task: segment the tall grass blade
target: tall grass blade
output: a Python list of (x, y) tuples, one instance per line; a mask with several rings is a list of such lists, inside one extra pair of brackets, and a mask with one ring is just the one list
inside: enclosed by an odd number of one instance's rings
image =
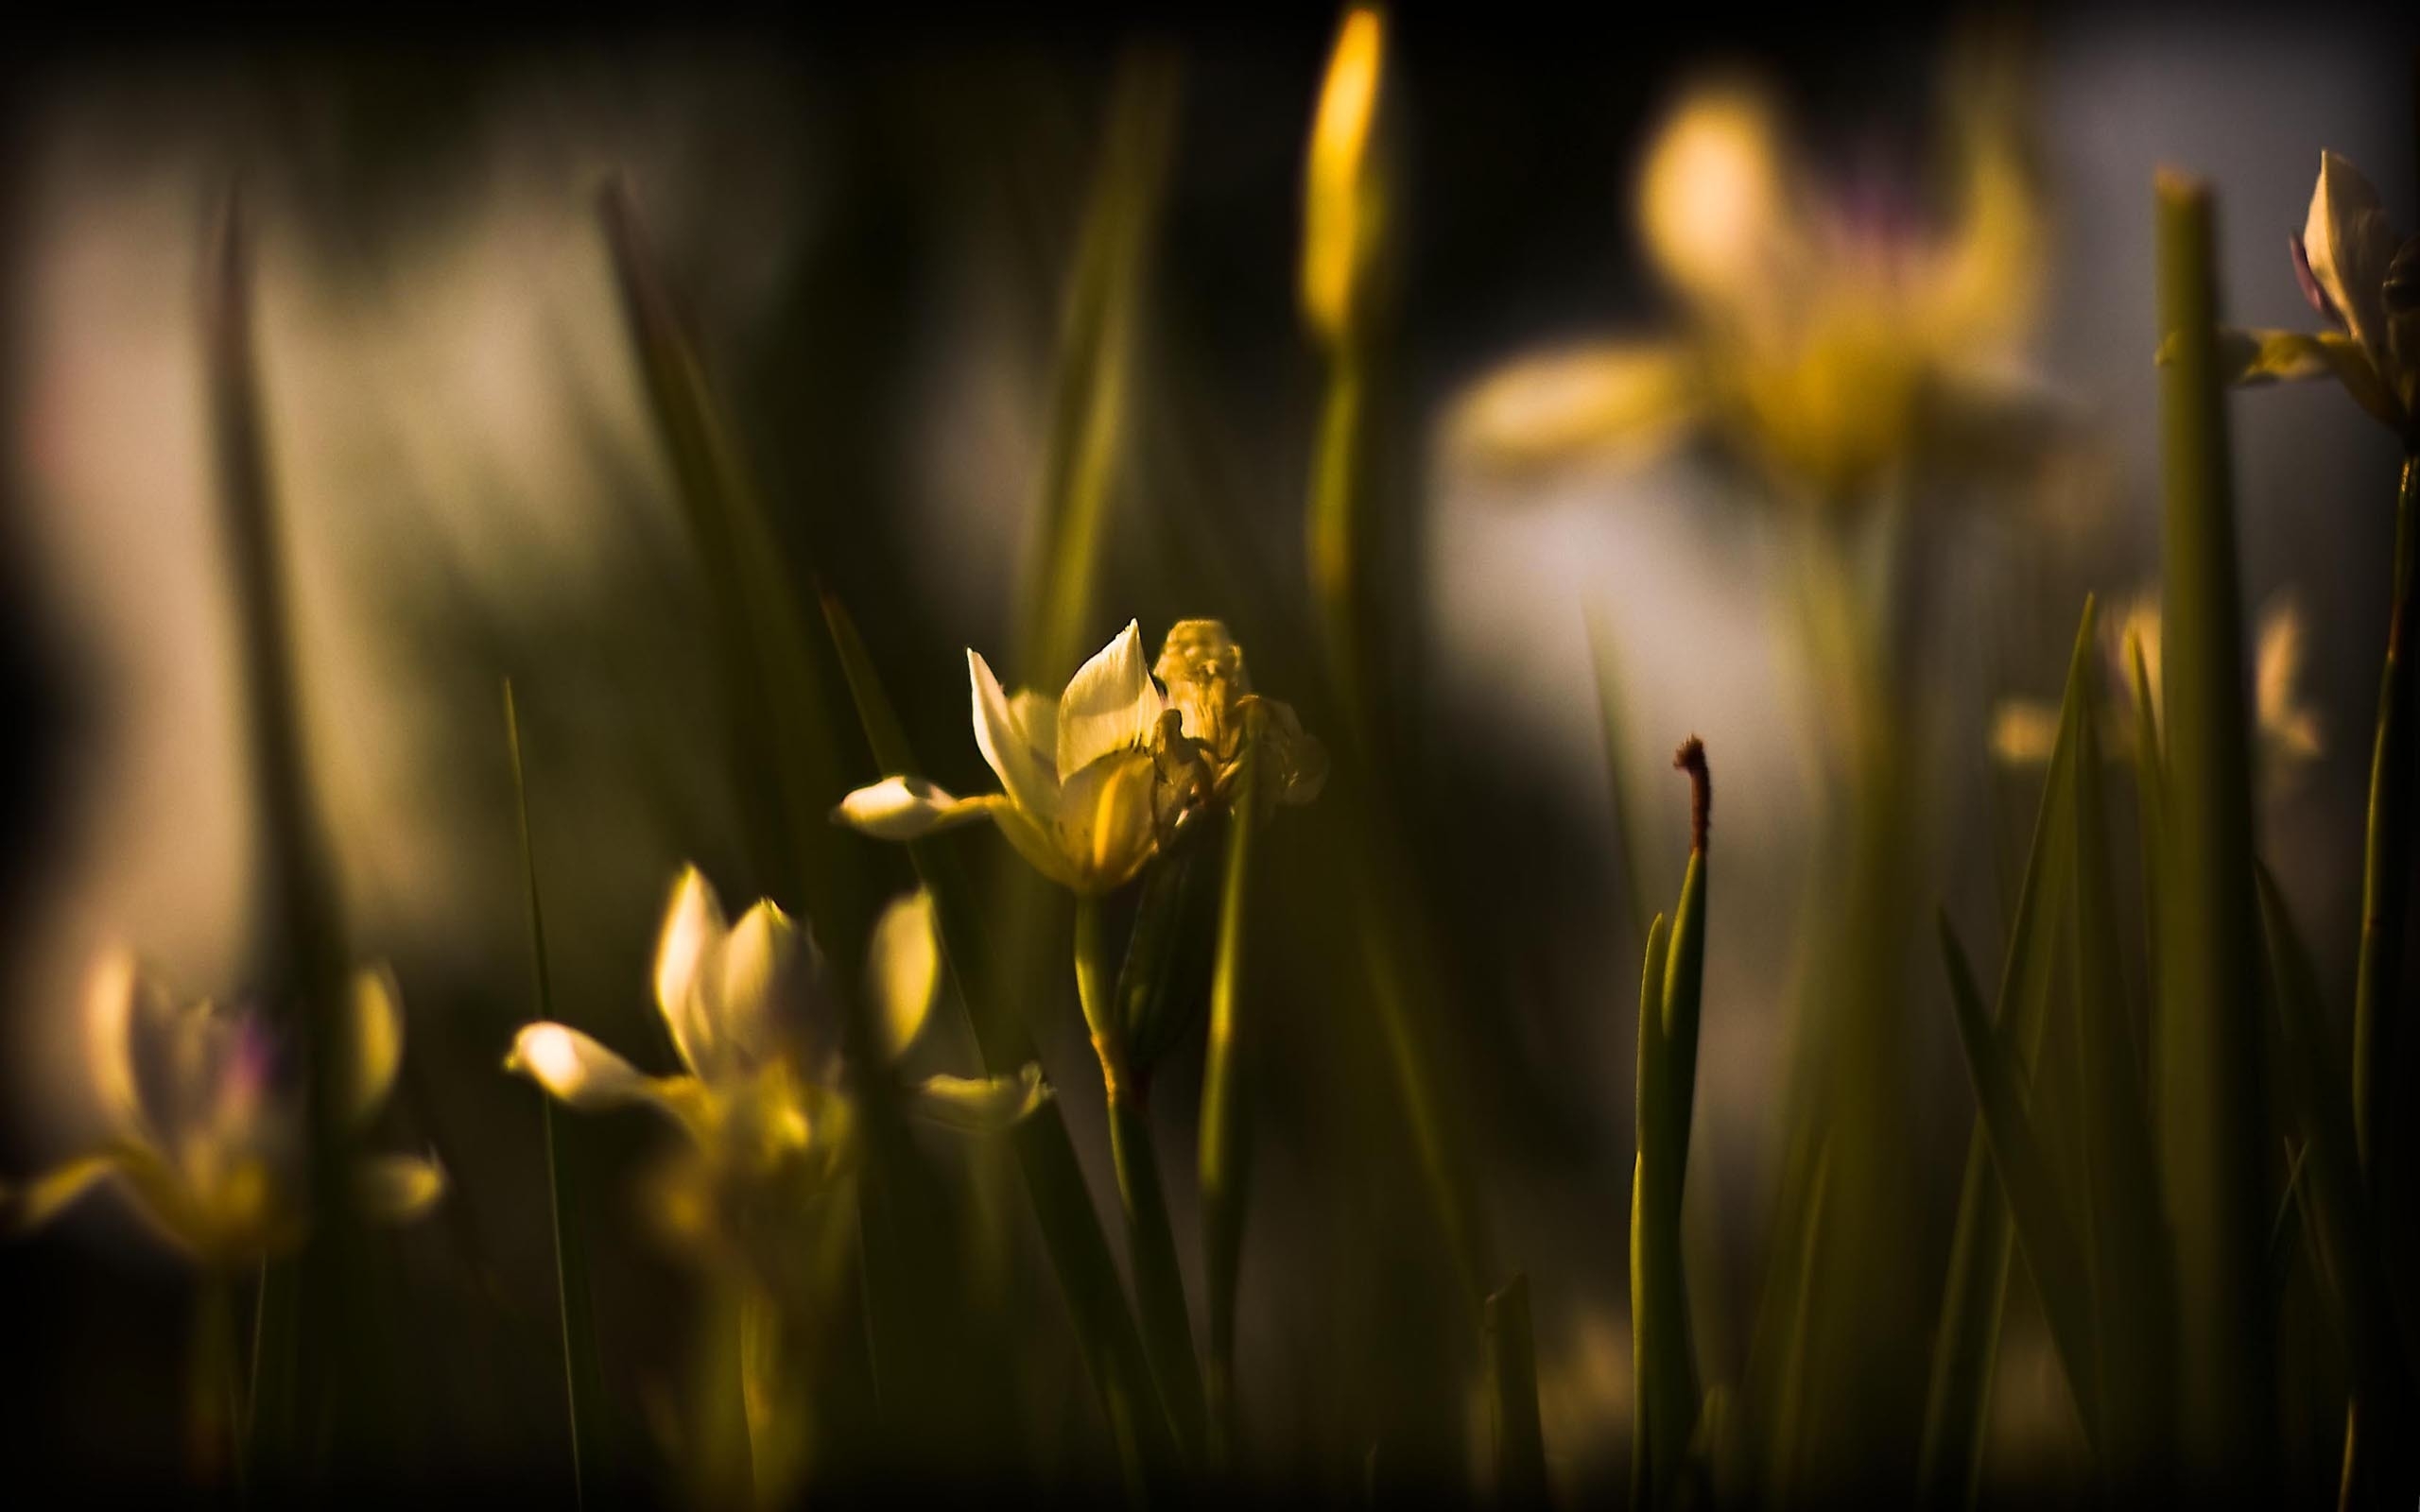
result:
[(2159, 1110), (2161, 1177), (2176, 1264), (2178, 1470), (2185, 1487), (2258, 1500), (2271, 1485), (2274, 1407), (2270, 1360), (2273, 1308), (2266, 1287), (2264, 1194), (2247, 1174), (2263, 1169), (2266, 1141), (2256, 1011), (2249, 727), (2228, 437), (2216, 340), (2218, 312), (2212, 201), (2204, 185), (2164, 171), (2155, 193), (2160, 325), (2173, 359), (2160, 369), (2164, 489), (2163, 693), (2169, 853), (2161, 871), (2161, 999), (2154, 1030), (2152, 1101)]
[[(552, 1097), (538, 1095), (543, 1123), (573, 1462), (574, 1501), (582, 1506), (605, 1486), (606, 1448), (601, 1368), (597, 1350), (587, 1245), (587, 1197), (579, 1162), (564, 1147), (564, 1132)], [(539, 1019), (563, 1022), (553, 999), (541, 892), (515, 698), (510, 679), (503, 682), (505, 724), (526, 887), (534, 1002)]]
[(2083, 1247), (2063, 1207), (2012, 1059), (1986, 1018), (1968, 959), (1945, 916), (1937, 924), (1961, 1043), (1968, 1063), (1991, 1152), (2020, 1249), (2032, 1275), (2062, 1366), (2088, 1438), (2097, 1440), (2102, 1418), (2099, 1397), (2100, 1373), (2091, 1332), (2091, 1289)]
[(1208, 1333), (1204, 1367), (1209, 1458), (1214, 1470), (1223, 1472), (1232, 1468), (1240, 1425), (1236, 1385), (1235, 1333), (1252, 1145), (1244, 1113), (1250, 1078), (1244, 1020), (1250, 954), (1248, 936), (1254, 845), (1253, 816), (1258, 781), (1255, 764), (1246, 764), (1227, 833), (1199, 1118), (1198, 1157)]
[(216, 490), (236, 616), (265, 925), (255, 962), (261, 997), (292, 1015), (283, 1026), (305, 1071), (306, 1196), (313, 1235), (301, 1255), (270, 1263), (263, 1288), (251, 1419), (253, 1471), (268, 1486), (310, 1481), (332, 1433), (351, 1450), (368, 1415), (343, 1397), (363, 1382), (358, 1358), (371, 1343), (369, 1323), (356, 1315), (355, 1276), (360, 1245), (348, 1185), (351, 1145), (340, 1092), (354, 1060), (347, 982), (350, 967), (340, 895), (309, 766), (300, 665), (253, 343), (250, 240), (240, 206), (232, 193), (220, 208), (204, 289), (204, 345)]

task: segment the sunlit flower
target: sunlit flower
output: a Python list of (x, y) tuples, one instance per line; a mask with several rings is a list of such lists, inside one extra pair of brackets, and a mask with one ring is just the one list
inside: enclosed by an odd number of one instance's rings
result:
[(1705, 85), (1683, 98), (1651, 143), (1639, 176), (1637, 216), (1648, 258), (1681, 307), (1681, 331), (1668, 340), (1588, 342), (1520, 360), (1484, 378), (1461, 400), (1449, 431), (1465, 454), (1484, 464), (1520, 469), (1589, 455), (1633, 465), (1654, 459), (1686, 438), (1709, 434), (1757, 463), (1779, 487), (1799, 495), (1831, 502), (1861, 495), (1923, 452), (1937, 464), (1975, 449), (2019, 406), (2008, 370), (2031, 318), (2041, 238), (2034, 198), (2020, 164), (2003, 90), (1978, 78), (1955, 90), (1953, 193), (1945, 218), (1930, 224), (1895, 189), (1857, 193), (1820, 179), (1790, 151), (1775, 103), (1762, 88), (1736, 81)]
[(1263, 815), (1275, 804), (1305, 804), (1316, 798), (1328, 773), (1324, 745), (1305, 732), (1291, 705), (1253, 694), (1242, 648), (1220, 621), (1208, 619), (1179, 620), (1169, 630), (1154, 670), (1181, 721), (1180, 731), (1206, 768), (1211, 799), (1227, 804), (1247, 758), (1265, 764), (1256, 806)]
[[(2332, 376), (2369, 412), (2411, 445), (2420, 444), (2420, 234), (2398, 242), (2373, 186), (2346, 159), (2325, 151), (2304, 229), (2290, 244), (2294, 274), (2305, 298), (2332, 329), (2316, 332), (2221, 329), (2219, 354), (2231, 382), (2245, 386)], [(2172, 335), (2160, 352), (2164, 360), (2171, 351)]]
[(1132, 880), (1206, 799), (1193, 764), (1178, 760), (1164, 767), (1164, 722), (1181, 725), (1182, 715), (1169, 707), (1143, 661), (1138, 624), (1132, 622), (1103, 650), (1085, 662), (1058, 699), (1028, 689), (1008, 696), (979, 652), (968, 651), (976, 741), (1004, 788), (1003, 793), (959, 799), (921, 778), (898, 774), (847, 795), (833, 817), (874, 837), (905, 841), (988, 816), (1028, 862), (1051, 880), (1087, 896), (1110, 892)]
[[(114, 952), (101, 959), (88, 986), (85, 1011), (88, 1057), (111, 1131), (103, 1146), (0, 1196), (0, 1216), (20, 1232), (47, 1222), (97, 1184), (115, 1178), (153, 1229), (208, 1269), (230, 1270), (295, 1247), (307, 1230), (303, 1079), (262, 1013), (255, 1008), (177, 1000), (146, 975), (129, 954)], [(394, 985), (383, 970), (357, 973), (348, 1002), (354, 1058), (342, 1082), (343, 1116), (354, 1128), (365, 1127), (386, 1102), (402, 1057), (404, 1026)], [(424, 1212), (444, 1191), (444, 1177), (434, 1162), (408, 1156), (362, 1157), (352, 1174), (354, 1200), (365, 1217), (402, 1222)]]
[[(2305, 630), (2298, 606), (2289, 594), (2274, 596), (2259, 616), (2255, 676), (2255, 712), (2267, 774), (2281, 782), (2320, 756), (2324, 749), (2315, 711), (2305, 702), (2299, 686), (2305, 649)], [(2117, 757), (2132, 753), (2135, 728), (2135, 658), (2139, 650), (2154, 720), (2160, 706), (2161, 674), (2160, 614), (2156, 593), (2148, 590), (2132, 597), (2100, 622), (2100, 638), (2111, 704), (2098, 727), (2105, 750)], [(2003, 699), (1994, 710), (1990, 745), (1996, 759), (2013, 765), (2042, 765), (2050, 758), (2060, 726), (2058, 706), (2038, 699)]]
[[(584, 1033), (559, 1022), (536, 1022), (520, 1029), (505, 1064), (568, 1107), (586, 1112), (647, 1104), (671, 1116), (688, 1135), (691, 1153), (659, 1186), (659, 1213), (677, 1230), (709, 1231), (719, 1199), (744, 1200), (767, 1191), (819, 1190), (853, 1168), (857, 1152), (853, 1105), (840, 1081), (838, 1011), (814, 978), (811, 946), (776, 904), (760, 900), (732, 927), (701, 872), (683, 868), (667, 907), (655, 960), (654, 997), (683, 1069), (669, 1075), (649, 1076)], [(940, 991), (942, 974), (929, 899), (921, 892), (892, 902), (874, 927), (866, 981), (879, 1052), (887, 1069), (917, 1038)], [(1018, 1074), (994, 1078), (935, 1077), (910, 1089), (909, 1107), (936, 1121), (966, 1128), (1006, 1127), (1051, 1095), (1034, 1065)]]

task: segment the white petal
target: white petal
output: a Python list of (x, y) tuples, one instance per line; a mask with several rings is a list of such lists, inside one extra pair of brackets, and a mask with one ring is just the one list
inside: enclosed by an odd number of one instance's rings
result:
[(132, 1040), (137, 996), (143, 988), (135, 962), (129, 953), (117, 949), (105, 954), (96, 964), (85, 992), (85, 1023), (88, 1057), (105, 1112), (113, 1130), (131, 1138), (145, 1138), (147, 1126), (136, 1075)]
[(768, 899), (753, 904), (726, 938), (713, 973), (712, 990), (696, 1006), (709, 1021), (707, 1038), (726, 1059), (735, 1054), (752, 1064), (768, 1050), (777, 997), (796, 960), (800, 935), (788, 918)]
[(694, 1072), (701, 1066), (701, 1057), (711, 1055), (712, 1024), (700, 1022), (697, 1007), (700, 979), (719, 954), (729, 932), (715, 891), (695, 866), (683, 866), (664, 919), (655, 967), (655, 997), (681, 1057)]
[(2333, 152), (2324, 152), (2322, 168), (2314, 189), (2304, 233), (2306, 255), (2312, 274), (2375, 362), (2388, 355), (2383, 285), (2395, 245), (2376, 190), (2349, 161)]
[(505, 1062), (506, 1071), (527, 1077), (566, 1106), (581, 1111), (609, 1109), (642, 1101), (661, 1101), (656, 1083), (589, 1036), (561, 1023), (540, 1022), (522, 1027)]
[(358, 971), (353, 982), (350, 1007), (353, 1017), (353, 1050), (354, 1060), (346, 1086), (346, 1112), (354, 1123), (366, 1122), (385, 1103), (398, 1071), (403, 1051), (404, 1025), (399, 990), (389, 971), (384, 966)]
[[(1063, 765), (1051, 766), (1028, 739), (993, 671), (978, 652), (968, 650), (974, 729), (977, 745), (1012, 801), (1037, 814), (1047, 814), (1053, 804)], [(1031, 705), (1024, 705), (1024, 713), (1031, 713)]]
[(924, 1025), (938, 996), (942, 976), (934, 904), (930, 893), (921, 889), (893, 901), (881, 915), (873, 931), (868, 973), (880, 1051), (886, 1060), (895, 1059), (908, 1048)]
[(1087, 893), (1106, 893), (1128, 883), (1155, 850), (1158, 836), (1153, 790), (1160, 779), (1156, 763), (1150, 753), (1135, 750), (1089, 765), (1065, 786), (1055, 826), (1057, 842), (1076, 873), (1075, 888)]
[(928, 1122), (971, 1132), (996, 1132), (1008, 1129), (1049, 1101), (1054, 1094), (1037, 1064), (1028, 1061), (1017, 1074), (985, 1078), (937, 1076), (912, 1088), (911, 1111)]
[(426, 1212), (443, 1194), (448, 1185), (441, 1168), (434, 1160), (407, 1156), (382, 1155), (364, 1158), (354, 1168), (354, 1199), (362, 1214), (374, 1222), (392, 1223), (409, 1222)]
[(1060, 700), (1055, 769), (1063, 783), (1096, 760), (1114, 751), (1149, 746), (1166, 703), (1149, 670), (1136, 622), (1132, 621), (1111, 643), (1078, 670)]
[(922, 778), (895, 776), (851, 792), (833, 812), (832, 818), (862, 833), (885, 840), (908, 841), (986, 816), (988, 806), (982, 799), (959, 799)]

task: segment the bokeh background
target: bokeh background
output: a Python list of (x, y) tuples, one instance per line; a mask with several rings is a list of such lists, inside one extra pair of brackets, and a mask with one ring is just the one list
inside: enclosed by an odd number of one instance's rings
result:
[[(309, 737), (360, 951), (393, 962), (410, 1015), (403, 1119), (456, 1180), (441, 1216), (399, 1237), (391, 1304), (407, 1322), (399, 1431), (430, 1472), (547, 1477), (563, 1452), (544, 1175), (533, 1095), (495, 1066), (531, 1005), (498, 677), (517, 681), (559, 994), (611, 1043), (645, 1044), (648, 958), (665, 886), (683, 858), (749, 896), (701, 594), (614, 293), (594, 202), (609, 175), (628, 181), (787, 538), (853, 609), (937, 779), (959, 792), (989, 785), (964, 728), (963, 646), (1003, 659), (1031, 552), (1060, 308), (1120, 48), (1149, 41), (1177, 59), (1182, 90), (1094, 632), (1222, 614), (1273, 694), (1308, 685), (1301, 520), (1322, 377), (1295, 302), (1303, 143), (1334, 17), (1162, 9), (1140, 18), (945, 6), (892, 20), (645, 24), (57, 36), (10, 60), (0, 146), (0, 1171), (26, 1172), (77, 1148), (96, 1125), (74, 1017), (81, 973), (102, 944), (132, 939), (180, 983), (216, 991), (241, 978), (252, 857), (225, 571), (210, 493), (197, 302), (207, 210), (237, 180), (258, 225), (261, 368), (298, 592)], [(1593, 603), (1624, 653), (1627, 750), (1661, 805), (1633, 816), (1667, 899), (1686, 857), (1685, 793), (1660, 767), (1684, 733), (1708, 743), (1720, 866), (1692, 1181), (1717, 1319), (1746, 1317), (1765, 1232), (1826, 713), (1791, 663), (1776, 587), (1787, 548), (1738, 475), (1695, 459), (1506, 480), (1458, 458), (1438, 422), (1472, 381), (1524, 351), (1664, 318), (1633, 227), (1632, 178), (1648, 129), (1680, 87), (1715, 64), (1764, 70), (1826, 160), (1906, 166), (1920, 151), (1952, 18), (1812, 13), (1759, 29), (1722, 7), (1623, 24), (1406, 6), (1394, 16), (1405, 248), (1395, 362), (1416, 618), (1397, 658), (1409, 721), (1394, 766), (1434, 919), (1447, 1083), (1472, 1141), (1495, 1247), (1532, 1277), (1549, 1459), (1574, 1486), (1616, 1473), (1629, 1439), (1626, 1248), (1638, 941), (1622, 879), (1583, 610)], [(1997, 698), (2052, 696), (2083, 593), (2124, 594), (2153, 576), (2157, 527), (2150, 173), (2171, 163), (2215, 179), (2225, 311), (2249, 326), (2308, 323), (2286, 261), (2323, 145), (2358, 161), (2412, 225), (2414, 21), (2389, 7), (2277, 10), (2067, 7), (2001, 20), (1996, 44), (2022, 51), (2052, 249), (2028, 373), (2060, 419), (2055, 469), (2018, 496), (1945, 503), (1925, 678), (1929, 889), (1980, 930), (2000, 905), (2033, 800), (1984, 744)], [(1430, 1305), (1447, 1284), (1392, 1130), (1378, 1049), (1322, 1016), (1319, 901), (1277, 886), (1262, 1135), (1239, 1345), (1256, 1467), (1341, 1491), (1374, 1443), (1420, 1464), (1422, 1371), (1451, 1380), (1463, 1342)], [(2262, 799), (2263, 843), (2316, 940), (2350, 942), (2390, 522), (2393, 441), (2330, 387), (2234, 402), (2247, 599), (2299, 603), (2324, 756)], [(175, 1475), (186, 1287), (123, 1213), (106, 1201), (0, 1256), (9, 1463), (106, 1486)], [(608, 1381), (638, 1430), (679, 1383), (684, 1278), (633, 1223), (599, 1225), (597, 1287)], [(1905, 1153), (1938, 1228), (1906, 1236), (1939, 1275), (1972, 1103), (1935, 972), (1920, 971), (1912, 1024), (1925, 1143)], [(1028, 1252), (1006, 1305), (1034, 1313), (1021, 1453), (1046, 1478), (1100, 1432), (1046, 1274)], [(1092, 1060), (1071, 999), (1028, 1005), (1105, 1211), (1114, 1211)], [(2009, 1444), (2062, 1443), (2055, 1363), (2022, 1329), (2004, 1349), (1999, 1400)], [(583, 1126), (582, 1157), (607, 1191), (662, 1135), (639, 1117)], [(1155, 1101), (1171, 1166), (1190, 1166), (1192, 1075), (1176, 1069)], [(1315, 810), (1272, 831), (1276, 868), (1336, 838)]]

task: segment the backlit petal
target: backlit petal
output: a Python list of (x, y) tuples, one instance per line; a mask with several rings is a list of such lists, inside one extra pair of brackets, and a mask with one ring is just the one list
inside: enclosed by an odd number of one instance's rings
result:
[(880, 1051), (886, 1060), (898, 1058), (913, 1041), (928, 1018), (940, 988), (942, 975), (933, 901), (929, 893), (921, 889), (893, 901), (877, 920), (872, 935), (868, 976)]
[(1129, 882), (1152, 854), (1158, 839), (1153, 797), (1159, 768), (1150, 754), (1137, 749), (1106, 756), (1083, 768), (1065, 786), (1056, 825), (1059, 841), (1075, 871), (1077, 890), (1088, 893), (1108, 892)]
[(719, 956), (729, 932), (716, 892), (695, 866), (684, 866), (666, 909), (659, 943), (654, 975), (657, 1004), (683, 1061), (696, 1073), (714, 1056), (715, 1026), (701, 1015), (700, 988)]
[(432, 1209), (447, 1189), (447, 1182), (441, 1168), (433, 1160), (409, 1156), (382, 1155), (364, 1158), (356, 1163), (354, 1173), (354, 1198), (361, 1214), (375, 1223), (404, 1223), (417, 1218)]
[(347, 1116), (356, 1123), (366, 1122), (382, 1107), (391, 1089), (403, 1055), (404, 1025), (399, 990), (389, 971), (384, 966), (359, 971), (354, 978), (349, 1007), (353, 1017), (353, 1067), (345, 1087)]
[(1685, 98), (1667, 120), (1648, 151), (1639, 179), (1639, 221), (1647, 248), (1665, 279), (1712, 314), (1751, 321), (1782, 291), (1772, 285), (1772, 265), (1791, 232), (1788, 176), (1774, 108), (1765, 93), (1743, 83), (1707, 85)]
[(23, 1234), (46, 1225), (95, 1186), (120, 1172), (120, 1161), (109, 1153), (85, 1156), (60, 1164), (23, 1187), (0, 1187), (0, 1235)]
[(1017, 1074), (979, 1078), (938, 1076), (918, 1084), (912, 1091), (911, 1111), (928, 1122), (971, 1132), (1001, 1132), (1013, 1125), (1050, 1100), (1054, 1092), (1036, 1063), (1028, 1062)]
[(1586, 460), (1629, 469), (1645, 467), (1666, 456), (1687, 434), (1700, 410), (1695, 368), (1683, 350), (1669, 345), (1608, 341), (1571, 346), (1519, 358), (1489, 373), (1458, 398), (1446, 424), (1453, 449), (1479, 465), (1512, 472)]
[(714, 968), (711, 991), (698, 1008), (711, 1020), (711, 1040), (726, 1059), (752, 1065), (770, 1050), (777, 1002), (796, 965), (801, 936), (791, 920), (768, 899), (752, 905), (726, 938)]
[(611, 1109), (642, 1101), (661, 1101), (656, 1083), (589, 1036), (561, 1023), (542, 1022), (525, 1025), (517, 1034), (505, 1062), (506, 1071), (527, 1077), (566, 1106), (581, 1111)]
[(2335, 152), (2325, 152), (2304, 230), (2304, 247), (2311, 274), (2375, 362), (2384, 360), (2388, 349), (2383, 290), (2388, 267), (2395, 247), (2377, 191), (2350, 162)]
[[(1047, 814), (1054, 805), (1060, 772), (1067, 769), (1046, 763), (1027, 737), (999, 683), (982, 656), (971, 649), (968, 653), (974, 728), (978, 747), (1011, 800), (1036, 814)], [(1024, 711), (1029, 717), (1033, 710), (1029, 704)]]
[(1115, 751), (1144, 747), (1150, 743), (1165, 703), (1150, 672), (1136, 623), (1132, 621), (1077, 672), (1060, 699), (1055, 767), (1061, 783), (1068, 782), (1092, 763)]
[(85, 1023), (87, 1053), (98, 1094), (112, 1130), (127, 1138), (144, 1138), (149, 1133), (135, 1069), (133, 1036), (137, 998), (143, 988), (132, 955), (121, 950), (107, 953), (96, 963), (85, 991)]
[(935, 832), (985, 817), (989, 806), (984, 799), (959, 799), (920, 777), (895, 776), (851, 792), (833, 812), (832, 818), (862, 833), (885, 840), (905, 841), (919, 839)]

